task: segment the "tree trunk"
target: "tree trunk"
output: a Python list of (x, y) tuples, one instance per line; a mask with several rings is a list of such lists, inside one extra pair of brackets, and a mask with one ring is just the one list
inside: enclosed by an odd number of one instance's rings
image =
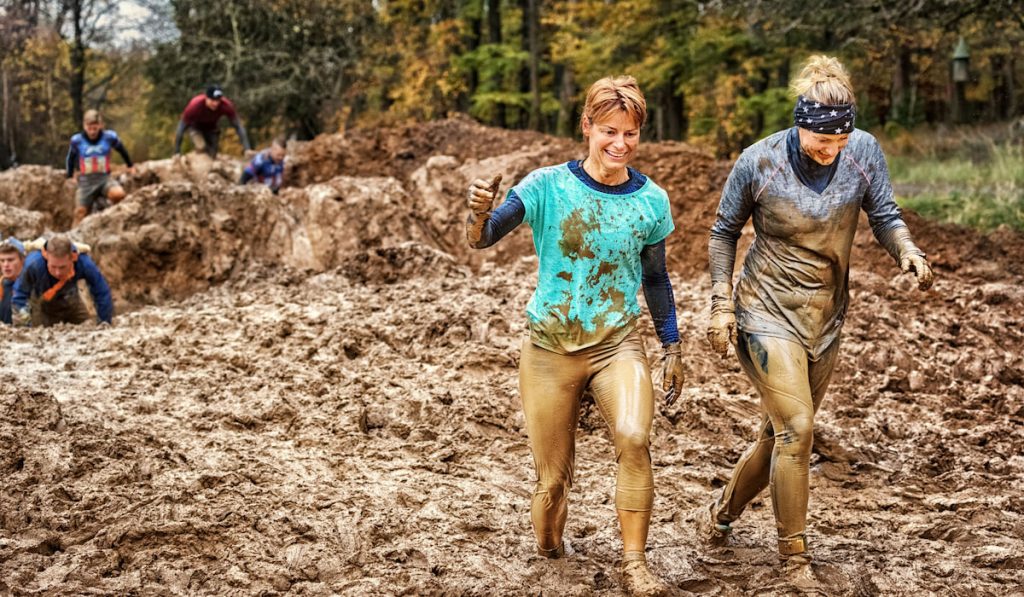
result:
[(73, 27), (73, 38), (70, 53), (70, 66), (71, 74), (69, 90), (72, 103), (72, 116), (75, 128), (82, 125), (84, 112), (84, 96), (86, 61), (86, 50), (83, 40), (83, 24), (84, 19), (83, 0), (71, 0), (70, 4)]
[(666, 91), (668, 100), (666, 112), (667, 129), (666, 133), (667, 139), (674, 140), (682, 140), (685, 136), (687, 125), (685, 111), (685, 103), (683, 93), (675, 91), (675, 85), (670, 85)]
[(574, 98), (576, 91), (573, 71), (571, 65), (556, 65), (556, 77), (559, 82), (559, 102), (560, 106), (557, 118), (556, 133), (561, 136), (573, 136), (576, 124), (575, 102)]
[(687, 99), (685, 92), (679, 91), (680, 109), (680, 121), (681, 140), (685, 140), (688, 139), (689, 129), (689, 123)]
[[(521, 10), (520, 34), (520, 48), (529, 55), (530, 49), (529, 33), (530, 27), (530, 17), (531, 7), (533, 0), (519, 0), (519, 6)], [(530, 91), (530, 65), (528, 59), (528, 63), (520, 69), (518, 80), (518, 91), (521, 97), (529, 97)], [(529, 108), (519, 107), (516, 128), (522, 129), (529, 127), (530, 112)]]
[[(51, 139), (58, 138), (59, 134), (56, 118), (54, 112), (55, 104), (53, 90), (53, 81), (52, 76), (48, 74), (46, 77), (47, 107), (49, 129), (49, 135)], [(82, 122), (83, 118), (79, 116), (75, 130), (82, 126)]]
[(1006, 120), (1014, 116), (1012, 57), (1000, 54), (994, 54), (991, 58), (992, 79), (994, 83), (990, 101), (990, 120)]
[(531, 96), (531, 107), (528, 120), (528, 127), (533, 130), (542, 131), (541, 95), (539, 78), (540, 58), (540, 46), (539, 37), (540, 31), (539, 0), (528, 0), (527, 32), (528, 30), (530, 92)]
[(1004, 77), (1006, 88), (1007, 105), (1006, 111), (1008, 118), (1015, 118), (1018, 113), (1018, 105), (1016, 95), (1015, 76), (1016, 61), (1015, 54), (1011, 53), (1008, 57), (1004, 65)]
[(13, 135), (11, 135), (9, 113), (10, 115), (10, 101), (8, 72), (5, 66), (0, 72), (0, 77), (2, 85), (2, 122), (0, 122), (0, 130), (2, 130), (2, 134), (0, 134), (0, 170), (3, 170), (13, 165), (14, 160), (13, 158), (14, 152)]
[(790, 82), (791, 59), (787, 56), (781, 60), (777, 68), (777, 86), (782, 87), (788, 87)]
[(912, 84), (912, 49), (902, 44), (899, 49), (890, 91), (890, 107), (888, 115), (889, 120), (905, 125), (912, 124), (913, 95)]
[[(488, 40), (490, 44), (498, 45), (502, 43), (501, 13), (500, 10), (501, 4), (500, 0), (487, 0), (487, 14)], [(494, 119), (493, 124), (498, 127), (505, 128), (507, 125), (507, 118), (505, 105), (500, 103), (495, 106)], [(501, 90), (503, 86), (503, 82), (500, 73), (495, 75), (492, 85), (495, 91)]]
[[(478, 90), (479, 84), (479, 69), (473, 68), (468, 74), (467, 88), (465, 94), (462, 94), (458, 102), (458, 109), (462, 112), (468, 112), (471, 104), (471, 100)], [(469, 18), (469, 38), (467, 42), (467, 52), (475, 52), (481, 44), (482, 36), (482, 14), (479, 12), (474, 12), (472, 17)], [(482, 0), (478, 0), (475, 4), (482, 13)]]
[(648, 105), (653, 109), (648, 111), (648, 122), (652, 114), (654, 121), (654, 135), (651, 141), (660, 141), (665, 139), (666, 120), (665, 116), (668, 109), (668, 92), (663, 88), (658, 88), (653, 95), (657, 100)]

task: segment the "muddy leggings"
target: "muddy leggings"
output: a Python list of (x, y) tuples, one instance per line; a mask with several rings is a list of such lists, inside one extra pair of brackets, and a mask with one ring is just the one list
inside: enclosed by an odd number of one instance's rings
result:
[(809, 486), (809, 462), (813, 441), (813, 419), (825, 393), (835, 365), (840, 343), (838, 339), (816, 360), (812, 360), (805, 349), (797, 343), (779, 338), (740, 332), (737, 352), (741, 365), (760, 395), (763, 415), (757, 439), (740, 458), (716, 508), (715, 514), (719, 523), (730, 523), (738, 518), (745, 508), (765, 487), (769, 486), (778, 530), (780, 555), (803, 553), (806, 549), (805, 533)]
[(548, 551), (560, 545), (567, 514), (567, 493), (573, 482), (576, 431), (582, 394), (589, 386), (600, 412), (613, 434), (616, 459), (618, 465), (615, 503), (618, 510), (649, 512), (653, 501), (653, 478), (649, 449), (649, 438), (654, 409), (651, 377), (640, 334), (634, 331), (618, 344), (611, 346), (599, 345), (568, 356), (534, 346), (528, 339), (523, 343), (520, 366), (520, 388), (529, 439), (538, 479), (533, 495), (531, 515), (539, 547)]

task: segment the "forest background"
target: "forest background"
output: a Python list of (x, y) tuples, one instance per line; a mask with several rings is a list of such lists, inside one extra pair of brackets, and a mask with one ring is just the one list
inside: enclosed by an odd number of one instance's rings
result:
[[(585, 86), (602, 75), (628, 73), (637, 77), (648, 99), (650, 115), (643, 137), (648, 140), (684, 140), (724, 157), (735, 156), (744, 146), (791, 123), (792, 97), (787, 86), (804, 59), (814, 52), (838, 56), (850, 69), (858, 94), (858, 127), (876, 132), (891, 151), (893, 174), (912, 198), (926, 198), (916, 208), (949, 218), (943, 210), (981, 197), (980, 212), (963, 216), (964, 222), (985, 228), (1005, 223), (1024, 229), (1020, 140), (1024, 109), (1024, 3), (1017, 0), (850, 0), (840, 3), (811, 0), (715, 1), (597, 0), (0, 0), (0, 170), (22, 163), (62, 164), (69, 136), (79, 129), (83, 110), (99, 108), (138, 161), (170, 155), (175, 125), (186, 102), (211, 82), (223, 85), (258, 147), (277, 135), (302, 140), (356, 126), (377, 126), (435, 119), (461, 111), (489, 125), (576, 136)], [(965, 81), (954, 82), (954, 52), (967, 65)]]

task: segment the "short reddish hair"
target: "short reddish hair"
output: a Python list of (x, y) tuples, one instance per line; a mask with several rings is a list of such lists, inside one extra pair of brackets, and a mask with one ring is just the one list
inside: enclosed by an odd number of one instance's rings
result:
[(592, 125), (603, 120), (617, 111), (623, 111), (633, 118), (640, 129), (646, 121), (647, 113), (646, 100), (637, 83), (636, 79), (628, 74), (616, 77), (605, 77), (593, 83), (588, 90), (586, 100), (581, 118), (581, 125), (584, 118), (588, 119)]

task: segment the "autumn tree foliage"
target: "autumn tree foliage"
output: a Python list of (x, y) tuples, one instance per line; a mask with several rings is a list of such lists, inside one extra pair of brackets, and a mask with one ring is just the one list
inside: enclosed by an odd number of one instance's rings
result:
[[(578, 134), (579, 110), (587, 84), (604, 75), (628, 73), (638, 78), (650, 102), (646, 139), (687, 139), (729, 156), (760, 137), (788, 125), (792, 101), (787, 85), (804, 58), (813, 53), (837, 54), (851, 70), (857, 89), (861, 126), (897, 129), (951, 121), (951, 57), (961, 35), (970, 47), (970, 78), (965, 93), (967, 119), (976, 122), (1018, 119), (1024, 111), (1024, 65), (1018, 49), (1024, 44), (1024, 3), (1013, 0), (916, 0), (909, 2), (856, 1), (839, 5), (823, 0), (618, 0), (217, 0), (133, 0), (152, 14), (148, 22), (127, 25), (110, 20), (120, 4), (111, 0), (0, 0), (0, 168), (20, 162), (57, 162), (83, 110), (96, 106), (116, 116), (119, 130), (140, 158), (168, 153), (175, 121), (186, 101), (210, 83), (219, 83), (236, 103), (257, 144), (281, 133), (301, 139), (346, 128), (439, 118), (460, 111), (494, 126), (532, 129), (560, 135)], [(122, 38), (127, 31), (136, 36), (130, 44)]]

